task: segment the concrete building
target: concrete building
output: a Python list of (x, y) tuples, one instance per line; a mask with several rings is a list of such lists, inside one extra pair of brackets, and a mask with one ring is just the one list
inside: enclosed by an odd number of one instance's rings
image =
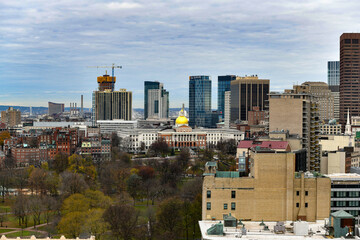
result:
[(360, 49), (360, 33), (343, 33), (340, 37), (340, 123), (344, 125), (346, 123), (347, 113), (348, 108), (350, 112), (350, 116), (360, 116), (360, 97), (359, 99), (360, 91), (360, 86), (358, 80), (360, 77), (359, 67), (360, 57), (359, 53)]
[(230, 128), (231, 110), (231, 91), (226, 91), (224, 94), (224, 128)]
[(64, 111), (64, 105), (65, 104), (61, 103), (48, 102), (48, 114), (51, 115), (61, 113), (65, 112)]
[(97, 124), (100, 128), (100, 133), (110, 135), (115, 132), (116, 133), (122, 130), (129, 129), (136, 129), (138, 126), (138, 122), (136, 121), (130, 121), (120, 120), (116, 119), (118, 120), (101, 120), (97, 121)]
[(321, 124), (320, 129), (320, 133), (324, 135), (338, 135), (342, 134), (342, 126), (341, 124), (337, 124), (335, 120), (335, 123), (334, 121), (330, 122), (326, 124)]
[(344, 151), (333, 151), (331, 152), (327, 152), (323, 153), (321, 160), (320, 174), (324, 174), (342, 173), (346, 173), (346, 152)]
[(5, 124), (6, 124), (7, 127), (13, 127), (21, 123), (21, 111), (13, 108), (14, 107), (9, 107), (6, 111), (2, 111), (1, 114), (1, 122)]
[(331, 183), (329, 178), (317, 177), (311, 174), (295, 173), (295, 153), (287, 153), (263, 152), (254, 150), (251, 154), (250, 173), (249, 177), (239, 177), (239, 172), (228, 172), (216, 171), (216, 173), (209, 171), (204, 174), (202, 197), (202, 220), (223, 220), (223, 215), (229, 213), (237, 219), (242, 219), (248, 221), (294, 221), (299, 219), (312, 222), (329, 217), (330, 210), (330, 203)]
[(197, 127), (211, 127), (211, 80), (210, 76), (190, 76), (189, 79), (189, 125), (194, 128)]
[(331, 91), (331, 93), (334, 99), (334, 118), (337, 120), (339, 120), (340, 112), (340, 97), (339, 86), (329, 86), (329, 87)]
[(335, 212), (341, 210), (343, 210), (356, 217), (360, 214), (360, 175), (355, 173), (351, 173), (343, 174), (339, 173), (330, 174), (326, 175), (331, 179), (331, 212)]
[(287, 90), (283, 93), (269, 93), (269, 132), (278, 131), (282, 130), (287, 131), (291, 134), (298, 134), (302, 139), (302, 148), (306, 149), (307, 153), (307, 170), (312, 171), (320, 171), (320, 160), (321, 158), (319, 141), (320, 123), (318, 113), (318, 107), (317, 103), (311, 95), (307, 93), (298, 93), (296, 89), (291, 90)]
[(258, 107), (260, 111), (264, 111), (266, 103), (268, 99), (268, 95), (270, 86), (270, 80), (266, 79), (259, 79), (257, 75), (254, 76), (236, 77), (236, 80), (231, 81), (231, 122), (240, 121), (248, 121), (248, 111), (252, 111), (254, 107)]
[(121, 89), (118, 91), (114, 91), (112, 92), (108, 90), (102, 91), (94, 91), (95, 103), (95, 107), (94, 111), (96, 120), (111, 120), (115, 119), (132, 120), (132, 92), (128, 91), (125, 89)]
[(313, 96), (313, 100), (317, 102), (318, 107), (319, 119), (322, 120), (329, 120), (334, 119), (334, 97), (328, 85), (324, 82), (305, 82), (301, 85), (297, 85), (293, 86), (294, 92), (301, 93), (307, 93), (312, 95)]
[(145, 81), (144, 84), (144, 119), (165, 119), (169, 117), (169, 92), (164, 89), (163, 84), (155, 81), (156, 82)]
[(355, 141), (353, 136), (339, 135), (322, 135), (319, 139), (322, 151), (336, 151), (340, 149), (344, 149), (346, 147), (353, 146), (355, 145)]

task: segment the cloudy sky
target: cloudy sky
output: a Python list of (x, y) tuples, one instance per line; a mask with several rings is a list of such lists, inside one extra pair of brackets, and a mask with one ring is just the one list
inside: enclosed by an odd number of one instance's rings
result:
[(91, 92), (97, 88), (96, 77), (104, 73), (104, 69), (86, 68), (89, 66), (119, 64), (124, 68), (116, 71), (117, 80), (116, 89), (125, 88), (133, 92), (134, 107), (143, 107), (143, 82), (146, 80), (163, 82), (170, 95), (170, 107), (179, 107), (183, 102), (188, 105), (188, 75), (210, 75), (212, 80), (213, 109), (217, 106), (217, 75), (235, 74), (240, 76), (258, 74), (260, 78), (267, 78), (271, 80), (271, 90), (280, 90), (291, 87), (292, 83), (300, 83), (304, 81), (327, 81), (327, 61), (339, 59), (339, 38), (342, 32), (360, 32), (359, 12), (360, 1), (356, 0), (339, 1), (331, 0), (274, 0), (270, 1), (260, 0), (165, 0), (111, 1), (89, 0), (0, 0), (0, 105), (46, 106), (48, 101), (61, 102), (80, 102), (80, 95), (84, 94), (85, 106), (91, 107)]

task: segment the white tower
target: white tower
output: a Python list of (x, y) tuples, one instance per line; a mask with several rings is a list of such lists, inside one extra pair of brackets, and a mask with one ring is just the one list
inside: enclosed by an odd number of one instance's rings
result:
[(347, 122), (345, 128), (345, 135), (352, 135), (351, 126), (349, 113), (349, 109), (348, 108), (347, 117)]

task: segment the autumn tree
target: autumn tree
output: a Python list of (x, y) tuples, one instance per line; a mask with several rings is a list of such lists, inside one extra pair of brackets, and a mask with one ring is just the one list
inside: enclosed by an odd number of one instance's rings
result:
[(88, 187), (87, 183), (85, 181), (83, 176), (79, 174), (65, 171), (67, 172), (63, 172), (60, 176), (61, 177), (60, 184), (60, 191), (65, 195), (69, 195), (77, 193), (81, 193), (85, 191)]
[(52, 163), (52, 169), (56, 171), (59, 174), (65, 171), (69, 166), (68, 160), (68, 156), (64, 153), (60, 152), (61, 153), (56, 154), (54, 159)]
[(151, 144), (149, 148), (148, 153), (151, 156), (164, 156), (170, 153), (170, 150), (168, 145), (164, 140), (160, 139), (161, 140), (156, 141)]
[(157, 220), (157, 225), (160, 232), (162, 233), (163, 239), (176, 239), (180, 234), (182, 230), (182, 202), (177, 198), (170, 198), (165, 200), (159, 205), (156, 216)]
[(9, 131), (3, 131), (1, 132), (0, 133), (0, 143), (1, 147), (4, 146), (4, 140), (9, 138), (11, 137)]
[(188, 165), (188, 164), (190, 160), (190, 150), (188, 148), (185, 148), (181, 149), (180, 153), (177, 157), (176, 159), (178, 164), (182, 167), (181, 168), (185, 170)]
[(132, 197), (134, 201), (134, 205), (135, 205), (136, 199), (140, 197), (138, 196), (141, 196), (142, 188), (142, 183), (141, 176), (140, 178), (137, 174), (133, 174), (128, 178), (127, 183), (127, 191), (131, 197)]
[(108, 224), (113, 236), (117, 239), (131, 240), (135, 233), (136, 228), (138, 222), (139, 212), (135, 210), (133, 206), (122, 204), (116, 204), (118, 205), (113, 205), (106, 209), (103, 216), (105, 220)]

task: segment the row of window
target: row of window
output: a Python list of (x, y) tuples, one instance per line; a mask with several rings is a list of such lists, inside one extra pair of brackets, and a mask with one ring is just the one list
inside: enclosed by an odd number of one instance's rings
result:
[(331, 201), (331, 207), (358, 207), (359, 205), (359, 201), (347, 201), (349, 202), (345, 201)]
[(360, 193), (357, 191), (351, 191), (347, 192), (343, 191), (335, 191), (337, 192), (332, 191), (331, 193), (331, 197), (359, 197), (360, 195)]
[[(236, 198), (236, 191), (231, 191), (231, 198)], [(211, 198), (211, 192), (209, 189), (207, 192), (207, 198)]]
[[(232, 202), (231, 205), (231, 210), (236, 210), (236, 203)], [(211, 210), (211, 202), (207, 202), (207, 210)], [(228, 204), (226, 203), (223, 204), (223, 209), (226, 210), (228, 210)]]

